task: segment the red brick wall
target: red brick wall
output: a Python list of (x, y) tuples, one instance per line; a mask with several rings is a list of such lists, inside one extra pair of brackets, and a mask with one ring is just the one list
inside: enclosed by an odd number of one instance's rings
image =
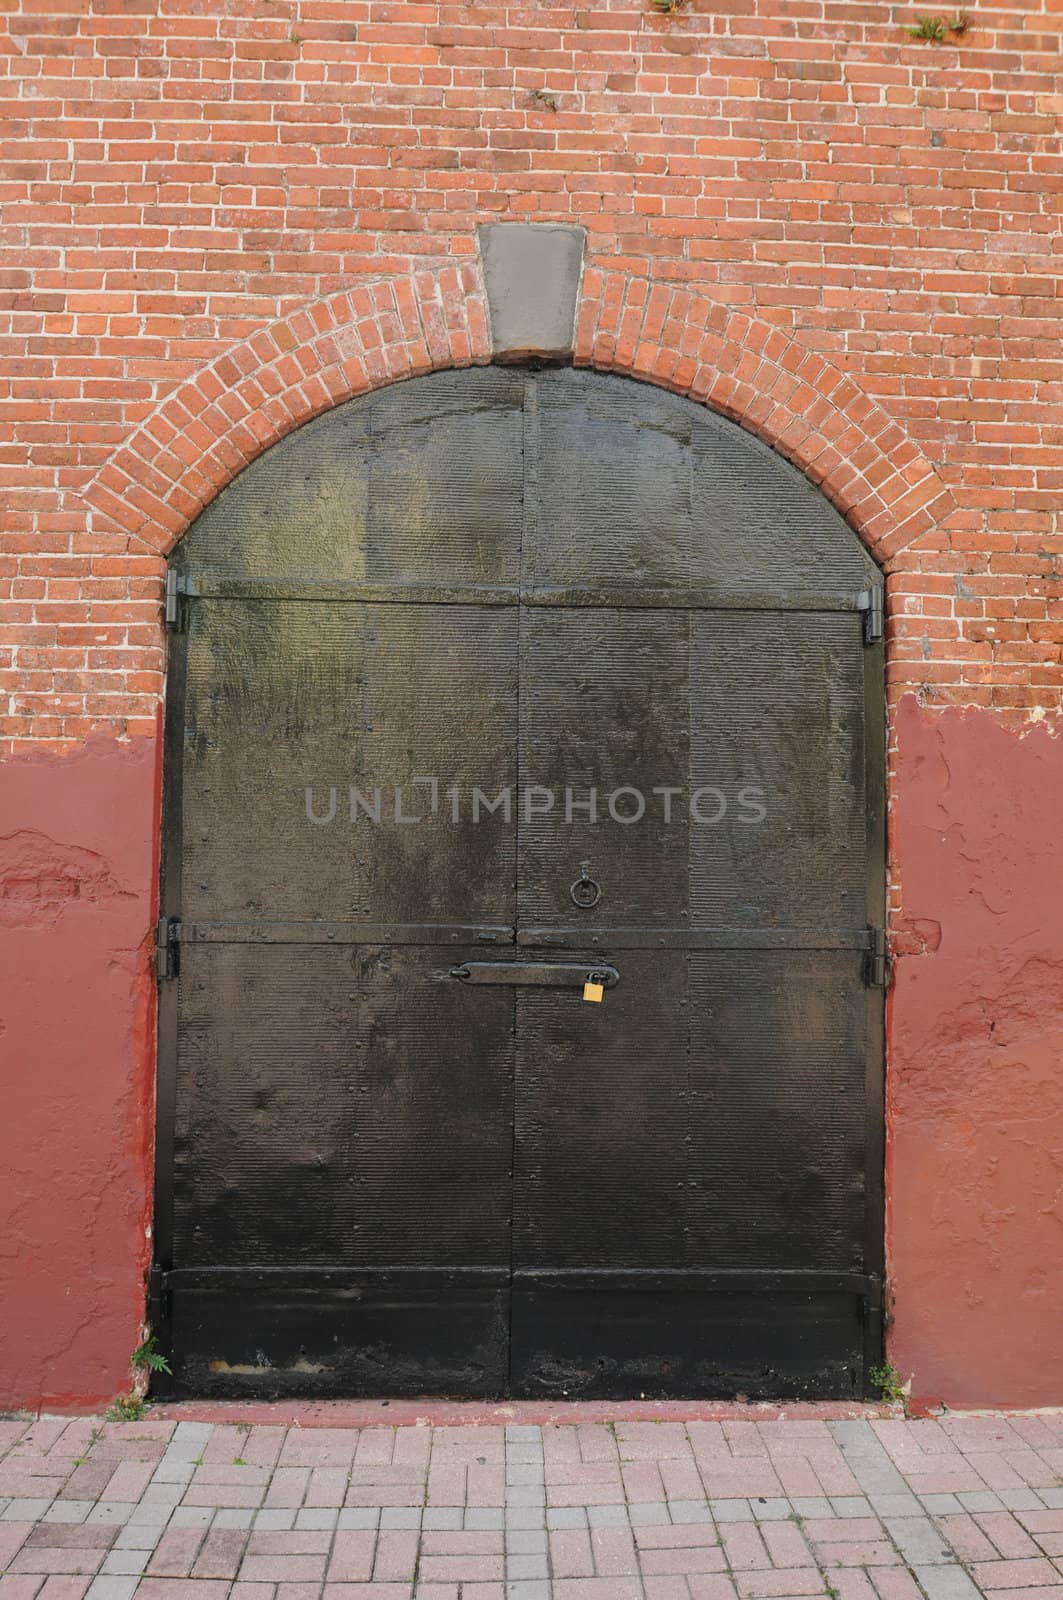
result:
[[(909, 39), (907, 8), (821, 0), (688, 0), (670, 17), (644, 0), (595, 8), (297, 0), (0, 0), (0, 93), (8, 123), (0, 231), (1, 753), (42, 784), (81, 794), (83, 745), (112, 750), (119, 795), (127, 742), (154, 742), (165, 652), (158, 606), (164, 551), (238, 467), (304, 418), (367, 386), (431, 367), (487, 359), (474, 226), (496, 218), (577, 221), (589, 230), (577, 359), (682, 388), (735, 416), (808, 471), (868, 541), (888, 573), (890, 690), (893, 736), (892, 936), (899, 967), (890, 1020), (891, 1270), (897, 1295), (895, 1345), (920, 1392), (977, 1399), (1063, 1400), (1063, 1357), (1051, 1332), (1063, 1295), (1036, 1270), (1059, 1247), (1049, 1197), (1063, 1181), (1063, 1074), (1046, 1072), (1045, 963), (1059, 962), (1058, 894), (996, 908), (976, 850), (954, 850), (977, 826), (979, 751), (997, 783), (993, 849), (1039, 860), (1059, 778), (1054, 735), (1063, 680), (1058, 508), (1063, 475), (1059, 293), (1060, 12), (1046, 4), (972, 9), (969, 31), (938, 46)], [(118, 1048), (126, 1087), (151, 1080), (133, 980), (106, 1003), (130, 1011), (121, 1046), (98, 1043), (99, 1071), (50, 1058), (41, 1100), (87, 1174), (84, 1132), (109, 1105), (116, 1143), (105, 1162), (127, 1197), (114, 1231), (125, 1307), (136, 1303), (142, 1245), (129, 1244), (145, 1172), (111, 1068)], [(0, 1400), (118, 1388), (127, 1352), (116, 1334), (101, 1370), (57, 1312), (54, 1335), (29, 1330), (30, 1365), (0, 1358)], [(965, 1145), (967, 1072), (991, 1085), (998, 1046), (988, 1029), (1003, 973), (1019, 1003), (1008, 1085), (1040, 1085), (1031, 1143), (1003, 1137), (1006, 1107), (987, 1105), (977, 1147)], [(49, 1271), (44, 1210), (20, 1207), (21, 1176), (0, 1272)], [(48, 835), (80, 884), (101, 801), (96, 787)], [(0, 840), (0, 884), (9, 902), (51, 904), (6, 834)], [(153, 873), (142, 861), (131, 883), (117, 834), (109, 866), (146, 929), (153, 913)], [(1001, 1364), (999, 1332), (1006, 1317), (1025, 1318), (1022, 1361)], [(92, 1040), (99, 1006), (86, 977), (76, 1026)], [(36, 983), (55, 981), (60, 944), (40, 941)], [(953, 734), (968, 752), (962, 794), (944, 753)], [(1020, 1270), (999, 1305), (999, 1260), (1018, 1249)], [(940, 958), (978, 924), (978, 946), (962, 962)], [(943, 1182), (948, 1226), (920, 1227)], [(13, 1071), (25, 1073), (44, 1044), (29, 1031)], [(94, 1292), (71, 1257), (68, 1300)], [(31, 782), (10, 828), (32, 826)], [(1036, 1197), (1014, 1178), (1024, 1168), (1039, 1173)], [(48, 1376), (61, 1348), (72, 1383)], [(935, 1270), (946, 1235), (956, 1272)]]

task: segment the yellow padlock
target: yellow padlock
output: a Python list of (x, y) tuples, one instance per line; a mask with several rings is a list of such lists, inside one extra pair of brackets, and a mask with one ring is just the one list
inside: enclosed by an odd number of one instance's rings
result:
[(583, 994), (583, 999), (586, 1001), (599, 1003), (603, 1000), (604, 994), (604, 985), (600, 982), (589, 979), (584, 983)]

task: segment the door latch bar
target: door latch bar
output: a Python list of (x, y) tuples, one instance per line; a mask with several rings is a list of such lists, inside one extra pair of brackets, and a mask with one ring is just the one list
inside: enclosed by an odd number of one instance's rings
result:
[(451, 969), (451, 976), (466, 984), (483, 984), (582, 988), (588, 983), (597, 983), (608, 989), (616, 986), (621, 978), (616, 967), (571, 963), (480, 962), (468, 962)]

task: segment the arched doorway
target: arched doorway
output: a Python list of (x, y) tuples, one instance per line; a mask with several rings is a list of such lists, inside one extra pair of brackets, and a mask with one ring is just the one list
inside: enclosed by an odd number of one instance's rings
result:
[(738, 427), (687, 400), (618, 377), (498, 367), (435, 374), (349, 402), (297, 431), (243, 473), (197, 520), (173, 556), (161, 967), (156, 1313), (181, 1392), (226, 1394), (819, 1395), (861, 1393), (880, 1350), (883, 836), (881, 579), (853, 532), (801, 475)]

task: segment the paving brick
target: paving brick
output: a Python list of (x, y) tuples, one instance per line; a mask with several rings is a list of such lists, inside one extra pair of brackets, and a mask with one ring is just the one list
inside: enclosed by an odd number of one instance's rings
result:
[(101, 1549), (43, 1545), (32, 1546), (27, 1543), (9, 1562), (7, 1571), (12, 1574), (36, 1573), (51, 1574), (95, 1574), (103, 1560), (105, 1551)]
[(558, 1577), (592, 1576), (595, 1571), (589, 1533), (585, 1528), (557, 1528), (549, 1533), (549, 1539), (553, 1574)]
[(355, 1582), (368, 1581), (372, 1575), (377, 1535), (375, 1529), (338, 1531), (333, 1542), (326, 1578), (328, 1583)]
[(817, 1567), (808, 1568), (749, 1572), (736, 1574), (735, 1580), (739, 1595), (748, 1600), (768, 1600), (768, 1597), (817, 1595), (825, 1592), (825, 1578)]
[(1036, 1558), (974, 1563), (971, 1569), (972, 1576), (979, 1587), (986, 1591), (1001, 1589), (1024, 1589), (1036, 1586), (1055, 1586), (1061, 1583), (1061, 1573), (1047, 1558)]
[(236, 1579), (249, 1537), (245, 1530), (220, 1527), (215, 1525), (209, 1530), (192, 1567), (192, 1576), (197, 1578), (220, 1579)]
[(193, 1528), (176, 1527), (168, 1529), (161, 1537), (147, 1565), (148, 1576), (171, 1577), (184, 1577), (189, 1574), (206, 1536), (206, 1530), (202, 1526)]

